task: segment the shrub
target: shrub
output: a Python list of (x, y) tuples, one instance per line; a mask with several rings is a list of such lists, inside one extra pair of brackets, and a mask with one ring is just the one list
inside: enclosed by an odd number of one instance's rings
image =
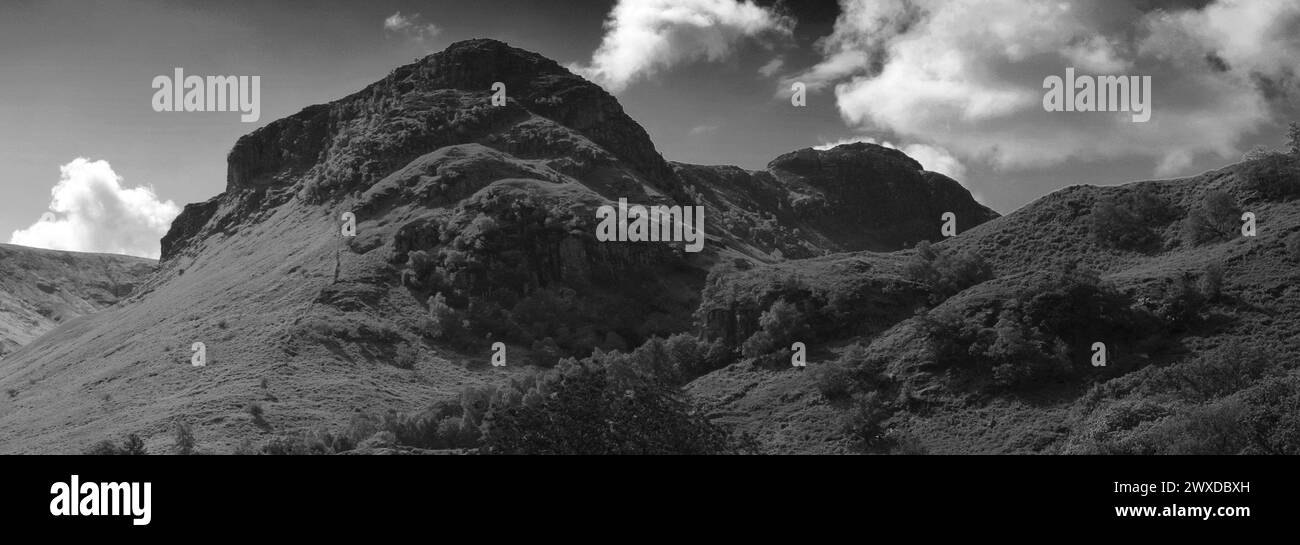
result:
[(1295, 455), (1300, 453), (1300, 379), (1292, 377), (1273, 377), (1246, 392), (1243, 396), (1246, 409), (1242, 419), (1242, 424), (1250, 440), (1249, 452)]
[(195, 453), (195, 440), (192, 431), (191, 426), (183, 420), (176, 420), (173, 425), (173, 435), (174, 439), (173, 452), (180, 455), (191, 455)]
[(142, 439), (137, 435), (133, 433), (127, 436), (122, 445), (122, 454), (129, 455), (146, 455), (147, 453)]
[(1200, 313), (1204, 306), (1206, 299), (1203, 293), (1199, 291), (1188, 276), (1180, 276), (1172, 286), (1166, 288), (1158, 301), (1154, 312), (1155, 316), (1161, 320), (1167, 329), (1173, 332), (1182, 332), (1188, 330), (1200, 321)]
[(760, 330), (750, 337), (742, 346), (742, 354), (746, 357), (758, 357), (782, 350), (788, 350), (791, 344), (807, 336), (809, 331), (805, 317), (796, 305), (783, 299), (778, 299), (761, 316), (759, 322)]
[(835, 401), (849, 398), (852, 394), (854, 387), (851, 372), (841, 363), (837, 361), (820, 365), (814, 368), (814, 377), (818, 390), (829, 400)]
[(455, 339), (462, 331), (462, 320), (457, 311), (449, 306), (444, 295), (440, 292), (429, 299), (428, 304), (431, 321), (428, 333), (431, 338), (438, 339)]
[(969, 251), (962, 251), (953, 255), (937, 251), (929, 242), (923, 240), (917, 244), (913, 255), (905, 266), (905, 273), (909, 279), (925, 285), (931, 289), (931, 303), (938, 303), (968, 288), (994, 278), (992, 268), (978, 255)]
[(885, 423), (892, 415), (892, 411), (879, 392), (871, 391), (854, 396), (852, 405), (845, 417), (843, 425), (846, 433), (863, 447), (869, 449), (879, 446), (884, 443)]
[(561, 356), (561, 351), (554, 339), (549, 337), (533, 342), (532, 348), (534, 364), (538, 366), (548, 368), (553, 367), (558, 364)]
[(84, 455), (116, 455), (120, 454), (118, 447), (112, 440), (103, 440), (94, 444), (85, 450)]
[(1142, 385), (1146, 392), (1176, 392), (1195, 400), (1210, 400), (1237, 392), (1266, 377), (1278, 374), (1280, 368), (1275, 360), (1276, 355), (1254, 347), (1244, 346), (1236, 342), (1229, 342), (1210, 352), (1202, 354), (1188, 361), (1160, 368)]
[(1193, 407), (1185, 413), (1163, 419), (1138, 438), (1139, 453), (1146, 454), (1192, 455), (1228, 455), (1239, 454), (1248, 444), (1249, 438), (1246, 430), (1242, 425), (1245, 414), (1244, 406), (1235, 400), (1219, 403)]
[(410, 343), (404, 343), (398, 347), (396, 355), (393, 361), (393, 365), (398, 368), (409, 370), (414, 368), (418, 358), (418, 348)]
[(484, 451), (495, 454), (717, 454), (740, 452), (742, 448), (726, 431), (694, 411), (676, 388), (649, 377), (618, 372), (617, 366), (600, 362), (593, 359), (586, 362), (567, 360), (541, 378), (533, 388), (540, 394), (532, 404), (522, 403), (493, 411), (485, 424)]
[(1261, 196), (1267, 199), (1277, 200), (1284, 199), (1300, 194), (1300, 161), (1297, 160), (1298, 156), (1274, 152), (1268, 152), (1255, 159), (1244, 166), (1242, 172), (1245, 179), (1245, 187), (1254, 190)]
[(261, 425), (265, 424), (264, 416), (265, 412), (263, 407), (260, 403), (254, 402), (246, 406), (245, 411), (252, 417), (255, 424)]
[(1218, 190), (1208, 192), (1199, 206), (1189, 212), (1182, 228), (1183, 240), (1190, 245), (1198, 245), (1209, 242), (1228, 240), (1234, 238), (1240, 230), (1242, 211), (1233, 198), (1225, 192)]
[(120, 447), (110, 440), (104, 440), (97, 443), (88, 448), (84, 453), (87, 455), (146, 455), (147, 453), (143, 442), (138, 435), (133, 433), (126, 436)]
[(1178, 211), (1150, 184), (1140, 184), (1114, 198), (1100, 200), (1094, 205), (1090, 219), (1093, 238), (1099, 245), (1124, 250), (1148, 250), (1158, 247), (1162, 240), (1153, 227), (1166, 224), (1177, 217)]
[(928, 339), (935, 363), (940, 367), (958, 369), (991, 378), (995, 387), (1022, 388), (1047, 381), (1072, 378), (1091, 368), (1088, 349), (1096, 339), (1108, 339), (1109, 346), (1148, 339), (1155, 332), (1152, 317), (1133, 308), (1131, 298), (1102, 283), (1094, 274), (1077, 268), (1074, 264), (1067, 264), (1059, 270), (1028, 275), (1014, 291), (974, 309), (944, 306), (927, 313), (919, 313), (915, 322), (919, 333)]
[(706, 343), (694, 335), (686, 334), (677, 334), (668, 338), (665, 342), (665, 347), (673, 361), (681, 380), (689, 381), (726, 366), (731, 360), (731, 353), (726, 348), (721, 340), (716, 340)]

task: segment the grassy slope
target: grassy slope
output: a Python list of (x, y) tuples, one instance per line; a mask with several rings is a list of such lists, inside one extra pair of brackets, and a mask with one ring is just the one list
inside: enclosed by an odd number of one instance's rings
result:
[[(1199, 275), (1210, 262), (1224, 264), (1224, 297), (1205, 310), (1212, 320), (1179, 340), (1188, 353), (1203, 352), (1230, 341), (1273, 347), (1282, 357), (1281, 365), (1290, 369), (1300, 358), (1300, 335), (1293, 320), (1300, 315), (1300, 285), (1295, 258), (1287, 255), (1282, 240), (1300, 229), (1300, 202), (1265, 202), (1241, 187), (1237, 165), (1184, 180), (1153, 181), (1114, 187), (1074, 186), (1049, 195), (1003, 218), (986, 223), (940, 245), (976, 251), (993, 264), (1002, 278), (1044, 269), (1065, 258), (1076, 258), (1124, 291), (1168, 283), (1185, 274)], [(1109, 408), (1085, 406), (1078, 401), (1086, 386), (1047, 387), (1028, 395), (1004, 396), (966, 393), (920, 369), (926, 359), (926, 342), (917, 336), (911, 320), (904, 320), (881, 334), (850, 337), (826, 343), (825, 350), (813, 351), (808, 370), (761, 370), (742, 363), (697, 380), (689, 389), (715, 412), (757, 436), (774, 452), (843, 452), (849, 447), (838, 423), (843, 413), (819, 394), (810, 370), (834, 358), (846, 342), (870, 343), (870, 353), (887, 355), (891, 371), (906, 381), (926, 400), (926, 411), (899, 413), (889, 423), (895, 429), (919, 439), (933, 453), (1062, 452), (1078, 438), (1079, 431)], [(1260, 223), (1259, 236), (1194, 247), (1176, 246), (1148, 254), (1117, 251), (1098, 246), (1089, 236), (1089, 214), (1096, 199), (1134, 190), (1140, 184), (1154, 184), (1160, 194), (1184, 210), (1198, 203), (1205, 193), (1215, 188), (1231, 193), (1244, 210), (1257, 213)], [(976, 304), (973, 299), (1007, 297), (1014, 283), (1007, 280), (976, 285), (944, 305)], [(1177, 239), (1178, 220), (1166, 226), (1161, 234), (1166, 242)], [(769, 269), (764, 273), (776, 278), (785, 273)]]
[(157, 266), (154, 260), (124, 256), (47, 250), (0, 244), (0, 358), (66, 321), (107, 308), (128, 295)]

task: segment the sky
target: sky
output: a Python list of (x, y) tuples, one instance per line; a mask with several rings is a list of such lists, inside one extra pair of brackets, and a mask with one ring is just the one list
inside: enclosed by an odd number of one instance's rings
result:
[[(775, 156), (801, 148), (864, 140), (899, 148), (931, 169), (951, 175), (991, 208), (1005, 214), (1057, 189), (1080, 183), (1101, 185), (1191, 175), (1232, 163), (1254, 146), (1280, 147), (1287, 120), (1300, 119), (1300, 3), (1293, 0), (758, 0), (645, 0), (307, 1), (6, 0), (0, 3), (0, 204), (0, 240), (24, 245), (157, 257), (159, 239), (183, 205), (207, 200), (225, 189), (225, 156), (238, 137), (310, 105), (341, 98), (388, 74), (391, 69), (463, 39), (490, 37), (551, 57), (614, 93), (669, 160), (760, 169)], [(1126, 112), (1049, 112), (1043, 107), (1044, 79), (1072, 68), (1084, 75), (1150, 76), (1152, 120), (1136, 124)], [(153, 80), (180, 67), (189, 75), (260, 76), (260, 118), (247, 124), (234, 112), (157, 112), (153, 106)], [(789, 96), (795, 82), (807, 89), (806, 107), (793, 107)]]

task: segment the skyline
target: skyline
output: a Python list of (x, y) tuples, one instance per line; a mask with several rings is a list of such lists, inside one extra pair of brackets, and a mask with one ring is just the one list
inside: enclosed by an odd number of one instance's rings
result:
[[(0, 160), (10, 197), (0, 203), (0, 231), (9, 243), (75, 241), (94, 251), (156, 256), (158, 232), (185, 204), (205, 201), (225, 190), (225, 156), (238, 137), (302, 109), (350, 95), (398, 67), (464, 39), (487, 37), (548, 56), (611, 91), (669, 161), (760, 168), (781, 153), (840, 142), (871, 141), (902, 149), (928, 168), (953, 176), (985, 204), (1004, 214), (1063, 187), (1188, 176), (1239, 161), (1240, 154), (1257, 145), (1280, 147), (1286, 121), (1298, 118), (1294, 59), (1300, 48), (1300, 5), (1279, 1), (1116, 1), (1106, 11), (1085, 2), (850, 0), (796, 3), (697, 0), (538, 2), (331, 2), (226, 3), (217, 8), (197, 2), (134, 0), (120, 3), (20, 2), (5, 5), (0, 24)], [(1081, 73), (1149, 75), (1154, 83), (1153, 118), (1147, 123), (1116, 122), (1128, 116), (1050, 112), (1041, 108), (1043, 78), (1077, 67)], [(179, 69), (199, 76), (260, 76), (260, 119), (249, 124), (232, 112), (157, 112), (151, 106), (153, 80)], [(808, 86), (807, 108), (791, 107), (788, 88), (796, 81)], [(1016, 32), (970, 23), (973, 16), (1015, 22)]]

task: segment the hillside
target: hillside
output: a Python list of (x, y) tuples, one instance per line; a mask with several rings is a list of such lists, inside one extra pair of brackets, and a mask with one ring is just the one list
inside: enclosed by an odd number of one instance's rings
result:
[[(327, 441), (327, 450), (349, 450), (359, 442), (390, 446), (394, 439), (376, 429), (401, 430), (403, 416), (429, 410), (436, 433), (457, 448), (472, 442), (484, 425), (483, 401), (497, 417), (524, 404), (496, 386), (523, 383), (519, 398), (536, 399), (558, 375), (535, 375), (565, 358), (627, 352), (653, 339), (692, 332), (711, 269), (760, 265), (854, 249), (892, 250), (922, 239), (937, 240), (937, 210), (959, 210), (971, 225), (996, 217), (952, 180), (927, 171), (899, 152), (863, 144), (826, 151), (802, 150), (775, 160), (765, 173), (667, 163), (612, 96), (548, 59), (492, 40), (471, 40), (394, 70), (389, 76), (346, 98), (305, 109), (240, 138), (229, 153), (226, 191), (206, 202), (188, 205), (163, 239), (160, 267), (126, 303), (56, 329), (0, 362), (0, 387), (15, 393), (0, 403), (0, 452), (79, 452), (99, 441), (139, 433), (151, 453), (170, 450), (174, 423), (187, 422), (201, 452), (284, 451), (285, 440), (349, 430), (350, 442)], [(598, 241), (594, 209), (622, 198), (634, 203), (706, 207), (705, 251), (688, 253), (683, 245)], [(712, 446), (712, 433), (655, 383), (633, 409), (654, 409)], [(864, 221), (862, 208), (926, 210), (934, 221)], [(496, 342), (506, 343), (508, 364), (488, 366)], [(193, 343), (206, 345), (207, 366), (190, 365)], [(341, 237), (343, 214), (356, 214), (356, 237)], [(500, 81), (507, 90), (506, 104), (493, 107), (491, 87)]]
[[(1046, 196), (1005, 217), (981, 225), (933, 247), (941, 257), (985, 262), (990, 271), (940, 295), (919, 271), (917, 252), (836, 255), (831, 266), (860, 272), (856, 282), (899, 283), (912, 289), (884, 289), (901, 309), (869, 328), (806, 333), (810, 356), (808, 369), (766, 368), (747, 360), (695, 381), (687, 389), (712, 412), (756, 436), (774, 452), (1029, 453), (1294, 453), (1300, 443), (1294, 434), (1300, 389), (1296, 374), (1300, 345), (1294, 318), (1299, 315), (1300, 201), (1263, 191), (1258, 159), (1185, 179), (1140, 182), (1110, 187), (1074, 186)], [(819, 289), (813, 274), (804, 282), (773, 289), (799, 265), (765, 266), (721, 281), (751, 294), (748, 315), (756, 315), (787, 293)], [(1231, 205), (1219, 215), (1223, 233), (1202, 240), (1188, 236), (1188, 216), (1202, 217), (1216, 194)], [(1123, 249), (1096, 233), (1114, 226), (1139, 243)], [(1259, 221), (1257, 237), (1240, 236), (1241, 212), (1253, 212)], [(1093, 342), (1106, 343), (1109, 363), (1103, 367), (1092, 366)], [(1117, 226), (1103, 210), (1111, 202), (1130, 218)], [(1294, 169), (1277, 181), (1292, 194), (1300, 183)], [(814, 303), (798, 319), (815, 320), (829, 314)], [(718, 299), (711, 304), (723, 313), (746, 305)], [(853, 291), (831, 289), (827, 301)], [(904, 273), (886, 265), (902, 260)], [(759, 329), (753, 324), (738, 339)]]
[(0, 358), (60, 325), (81, 316), (94, 313), (114, 305), (128, 297), (157, 264), (153, 260), (124, 256), (55, 251), (0, 244)]

